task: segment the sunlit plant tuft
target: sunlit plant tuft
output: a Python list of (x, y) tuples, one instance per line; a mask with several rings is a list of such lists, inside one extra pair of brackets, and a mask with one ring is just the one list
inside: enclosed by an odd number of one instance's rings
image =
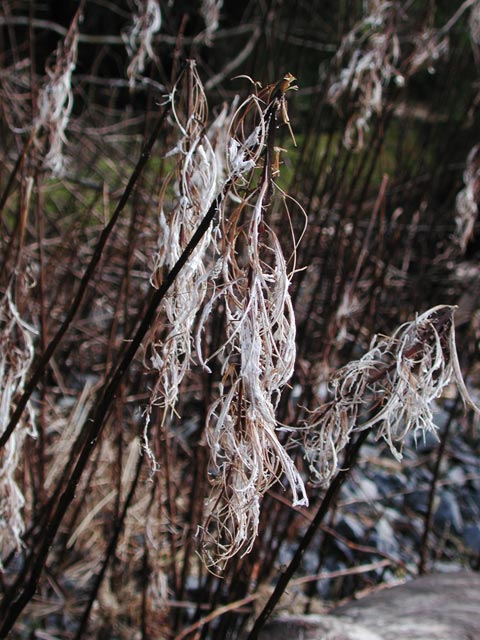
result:
[(432, 403), (441, 396), (444, 389), (454, 379), (465, 403), (478, 412), (466, 389), (459, 366), (455, 342), (454, 321), (454, 308), (449, 306), (438, 306), (427, 311), (413, 321), (401, 326), (391, 337), (375, 337), (369, 351), (360, 359), (349, 363), (334, 374), (330, 381), (331, 400), (323, 404), (311, 414), (308, 420), (304, 440), (306, 458), (314, 479), (321, 484), (328, 484), (337, 469), (339, 455), (355, 432), (374, 429), (376, 437), (385, 439), (394, 457), (400, 460), (407, 435), (413, 431), (416, 437), (427, 432), (436, 433)]

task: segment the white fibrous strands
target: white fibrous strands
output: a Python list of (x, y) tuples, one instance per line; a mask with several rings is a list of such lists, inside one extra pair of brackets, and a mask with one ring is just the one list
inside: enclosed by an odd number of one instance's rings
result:
[[(436, 63), (447, 54), (449, 49), (449, 32), (467, 9), (478, 0), (466, 0), (441, 29), (436, 29), (426, 26), (419, 32), (410, 33), (408, 10), (404, 3), (393, 1), (384, 1), (374, 0), (365, 4), (365, 16), (345, 37), (334, 59), (340, 70), (331, 84), (328, 94), (328, 101), (341, 111), (347, 103), (353, 106), (353, 112), (348, 117), (344, 135), (344, 146), (358, 150), (363, 147), (364, 139), (373, 116), (381, 114), (388, 102), (387, 89), (392, 86), (403, 87), (414, 74), (424, 69), (434, 74)], [(413, 48), (410, 54), (402, 59), (402, 54), (406, 50), (405, 41)]]
[(353, 433), (374, 428), (377, 439), (383, 438), (396, 458), (400, 460), (407, 435), (413, 431), (416, 437), (425, 432), (437, 433), (431, 405), (441, 394), (450, 381), (454, 380), (466, 405), (479, 412), (469, 395), (461, 374), (456, 349), (453, 317), (455, 307), (439, 306), (427, 311), (415, 320), (400, 327), (390, 338), (374, 339), (370, 351), (359, 360), (351, 362), (336, 373), (330, 380), (331, 400), (323, 404), (313, 412), (307, 422), (304, 437), (305, 456), (314, 480), (325, 486), (337, 471), (339, 454), (349, 441)]
[[(161, 285), (163, 271), (171, 269), (185, 249), (195, 231), (212, 204), (218, 191), (218, 176), (222, 171), (206, 127), (208, 113), (206, 99), (194, 63), (190, 62), (186, 75), (189, 86), (189, 102), (184, 120), (174, 104), (179, 87), (175, 87), (172, 97), (174, 122), (179, 132), (179, 138), (169, 157), (177, 162), (175, 172), (176, 178), (173, 187), (175, 200), (169, 212), (165, 210), (164, 201), (160, 207), (159, 225), (160, 229), (159, 244), (152, 281), (155, 286)], [(213, 241), (213, 231), (211, 227), (199, 243), (182, 271), (181, 278), (177, 279), (166, 297), (160, 314), (150, 333), (151, 367), (157, 371), (158, 381), (152, 393), (151, 403), (159, 405), (167, 411), (173, 411), (177, 402), (179, 387), (191, 363), (192, 357), (192, 330), (196, 316), (204, 300), (207, 287), (208, 258), (207, 253)], [(221, 141), (218, 123), (214, 123), (211, 130), (213, 141)], [(218, 116), (226, 120), (225, 110)]]
[[(176, 407), (181, 383), (189, 368), (197, 362), (210, 374), (209, 364), (216, 359), (220, 372), (219, 395), (207, 412), (205, 437), (210, 450), (212, 491), (206, 505), (206, 518), (202, 531), (203, 554), (209, 568), (220, 569), (233, 554), (250, 551), (257, 532), (261, 500), (265, 492), (276, 482), (286, 479), (292, 491), (294, 504), (308, 504), (303, 481), (279, 439), (275, 413), (282, 389), (292, 375), (295, 356), (295, 324), (289, 292), (290, 277), (278, 238), (266, 219), (273, 200), (273, 137), (279, 116), (286, 118), (284, 90), (270, 98), (272, 89), (268, 89), (265, 101), (254, 95), (234, 111), (224, 108), (210, 126), (206, 100), (194, 63), (189, 61), (181, 86), (177, 84), (171, 96), (173, 119), (180, 135), (167, 159), (176, 161), (175, 175), (164, 188), (173, 191), (173, 205), (166, 211), (166, 197), (161, 203), (159, 249), (152, 278), (153, 286), (161, 286), (162, 274), (173, 267), (214, 202), (219, 202), (218, 222), (205, 233), (167, 295), (149, 338), (150, 362), (157, 375), (146, 418), (146, 432), (154, 404), (162, 408), (164, 417)], [(209, 337), (208, 323), (220, 314), (224, 323), (212, 342)], [(153, 459), (153, 454), (145, 437), (145, 449)]]
[(480, 191), (480, 144), (473, 147), (468, 156), (465, 170), (463, 175), (464, 187), (457, 195), (455, 205), (455, 214), (456, 232), (453, 238), (463, 254), (466, 251), (467, 245), (473, 235), (474, 227), (478, 214), (478, 198)]
[(137, 79), (145, 70), (146, 60), (155, 60), (155, 54), (153, 48), (153, 37), (160, 31), (162, 24), (162, 18), (160, 6), (158, 0), (136, 0), (137, 12), (133, 14), (133, 24), (131, 28), (123, 37), (127, 50), (130, 61), (127, 71), (130, 87), (133, 88)]
[(223, 0), (202, 0), (200, 8), (200, 12), (204, 20), (206, 27), (202, 35), (206, 44), (211, 46), (212, 42), (212, 37), (219, 25), (220, 11), (223, 5)]
[[(290, 279), (278, 238), (266, 221), (270, 205), (272, 183), (266, 160), (257, 187), (243, 199), (229, 217), (222, 217), (220, 257), (217, 268), (216, 292), (209, 307), (222, 308), (225, 320), (225, 336), (222, 346), (214, 353), (222, 362), (222, 376), (219, 399), (209, 408), (205, 435), (211, 452), (212, 491), (207, 504), (207, 517), (201, 533), (205, 563), (212, 568), (221, 569), (229, 558), (239, 552), (248, 553), (251, 549), (257, 533), (261, 500), (266, 491), (283, 477), (292, 489), (294, 505), (304, 505), (308, 503), (302, 479), (279, 439), (275, 411), (282, 389), (292, 375), (295, 356), (295, 325), (289, 290)], [(247, 138), (242, 130), (244, 143), (234, 136), (229, 147), (230, 170), (234, 173), (249, 165), (244, 149), (258, 145), (261, 150), (269, 145), (268, 109), (255, 98), (242, 106), (236, 119), (241, 119), (242, 109), (256, 111), (260, 117), (260, 123)], [(199, 333), (208, 315), (203, 313)]]
[(335, 59), (342, 65), (347, 57), (348, 63), (342, 68), (337, 79), (331, 84), (328, 94), (328, 101), (332, 104), (337, 104), (343, 96), (348, 95), (351, 101), (354, 96), (356, 107), (354, 113), (350, 118), (345, 129), (344, 142), (347, 147), (360, 149), (363, 145), (364, 136), (373, 115), (381, 113), (384, 102), (384, 92), (393, 80), (398, 85), (404, 84), (404, 79), (397, 67), (400, 55), (399, 39), (395, 29), (399, 9), (396, 2), (374, 2), (369, 14), (345, 37)]
[(440, 59), (448, 54), (449, 48), (449, 43), (448, 36), (444, 35), (438, 30), (428, 29), (415, 37), (414, 41), (415, 49), (409, 61), (409, 74), (413, 74), (426, 67), (430, 73), (435, 73), (435, 65)]
[(430, 73), (434, 73), (436, 63), (442, 58), (448, 55), (449, 49), (449, 33), (465, 12), (471, 7), (471, 18), (470, 23), (472, 39), (472, 44), (475, 45), (475, 38), (473, 25), (478, 14), (478, 0), (464, 0), (445, 24), (440, 29), (430, 28), (426, 28), (420, 33), (414, 36), (413, 40), (414, 46), (414, 51), (407, 61), (408, 75), (412, 75), (421, 69), (426, 68)]
[[(34, 332), (20, 317), (8, 290), (0, 302), (0, 435), (4, 433), (9, 421), (18, 396), (23, 390), (27, 374), (33, 358), (33, 347), (32, 336)], [(7, 554), (20, 548), (24, 525), (22, 514), (25, 499), (17, 482), (17, 475), (22, 458), (23, 444), (27, 435), (36, 436), (33, 414), (29, 409), (27, 417), (15, 429), (0, 453), (0, 567)]]
[(73, 20), (68, 33), (63, 43), (59, 46), (55, 55), (55, 64), (47, 68), (48, 82), (40, 91), (38, 99), (38, 117), (35, 124), (36, 131), (43, 130), (48, 134), (48, 149), (44, 161), (44, 166), (51, 170), (53, 175), (62, 175), (64, 171), (66, 162), (63, 152), (63, 147), (67, 140), (65, 133), (69, 122), (74, 100), (72, 88), (72, 75), (75, 69), (77, 58), (79, 30), (81, 15), (78, 11)]

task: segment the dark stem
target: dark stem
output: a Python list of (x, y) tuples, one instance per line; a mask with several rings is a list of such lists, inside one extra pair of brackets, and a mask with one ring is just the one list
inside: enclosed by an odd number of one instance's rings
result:
[(443, 432), (438, 450), (429, 491), (427, 512), (425, 518), (425, 525), (420, 546), (418, 568), (419, 574), (424, 574), (427, 569), (428, 553), (429, 549), (428, 544), (428, 539), (433, 526), (434, 512), (434, 503), (439, 477), (441, 463), (443, 459), (447, 442), (449, 437), (451, 427), (456, 410), (459, 403), (460, 396), (458, 394), (449, 414), (447, 423)]
[(262, 611), (255, 621), (254, 625), (250, 633), (247, 637), (247, 640), (256, 640), (259, 632), (267, 621), (288, 585), (290, 580), (299, 567), (305, 552), (336, 498), (343, 484), (348, 477), (350, 472), (356, 461), (359, 452), (368, 435), (369, 429), (361, 432), (355, 441), (351, 442), (347, 448), (344, 461), (343, 470), (337, 473), (330, 485), (325, 495), (315, 516), (299, 544), (295, 553), (289, 565), (279, 579), (273, 592)]
[(132, 501), (138, 482), (143, 461), (144, 459), (140, 452), (137, 464), (136, 471), (127, 497), (124, 504), (121, 514), (117, 520), (114, 532), (109, 544), (103, 560), (101, 568), (95, 579), (93, 587), (90, 594), (89, 600), (82, 616), (79, 626), (75, 635), (75, 640), (80, 640), (86, 632), (90, 613), (98, 594), (98, 592), (105, 576), (108, 565), (116, 549), (121, 532), (122, 532), (127, 513)]
[(34, 133), (32, 133), (26, 142), (22, 151), (18, 157), (16, 162), (10, 175), (6, 186), (3, 193), (0, 198), (0, 213), (2, 212), (10, 194), (12, 188), (17, 175), (22, 166), (31, 145), (34, 139)]

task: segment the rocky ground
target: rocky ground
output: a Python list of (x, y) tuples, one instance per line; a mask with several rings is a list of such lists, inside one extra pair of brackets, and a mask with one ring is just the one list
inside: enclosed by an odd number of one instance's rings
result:
[[(382, 584), (393, 585), (417, 576), (423, 561), (422, 570), (428, 573), (434, 571), (478, 570), (480, 566), (480, 444), (476, 419), (464, 413), (463, 406), (453, 400), (446, 400), (436, 414), (438, 432), (416, 440), (413, 435), (403, 452), (403, 459), (397, 462), (382, 443), (371, 440), (364, 445), (361, 458), (344, 488), (333, 514), (305, 553), (302, 572), (306, 577), (320, 573), (325, 578), (304, 583), (300, 578), (290, 586), (288, 598), (284, 598), (278, 611), (298, 612), (323, 610), (325, 605), (349, 600), (357, 593), (369, 593)], [(288, 564), (297, 544), (284, 543), (278, 561), (279, 569)], [(437, 463), (438, 472), (431, 514), (431, 527), (426, 537), (425, 532), (431, 488)], [(443, 453), (438, 463), (442, 437), (448, 431)]]

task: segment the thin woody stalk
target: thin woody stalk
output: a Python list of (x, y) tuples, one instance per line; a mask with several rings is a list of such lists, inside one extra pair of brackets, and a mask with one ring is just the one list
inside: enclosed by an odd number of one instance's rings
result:
[(255, 640), (275, 608), (294, 574), (297, 570), (309, 545), (337, 497), (342, 486), (347, 479), (357, 459), (360, 449), (369, 435), (368, 431), (364, 431), (353, 441), (347, 447), (344, 460), (343, 470), (339, 471), (331, 483), (322, 501), (318, 510), (301, 540), (292, 559), (286, 569), (282, 572), (273, 592), (255, 622), (246, 640)]

